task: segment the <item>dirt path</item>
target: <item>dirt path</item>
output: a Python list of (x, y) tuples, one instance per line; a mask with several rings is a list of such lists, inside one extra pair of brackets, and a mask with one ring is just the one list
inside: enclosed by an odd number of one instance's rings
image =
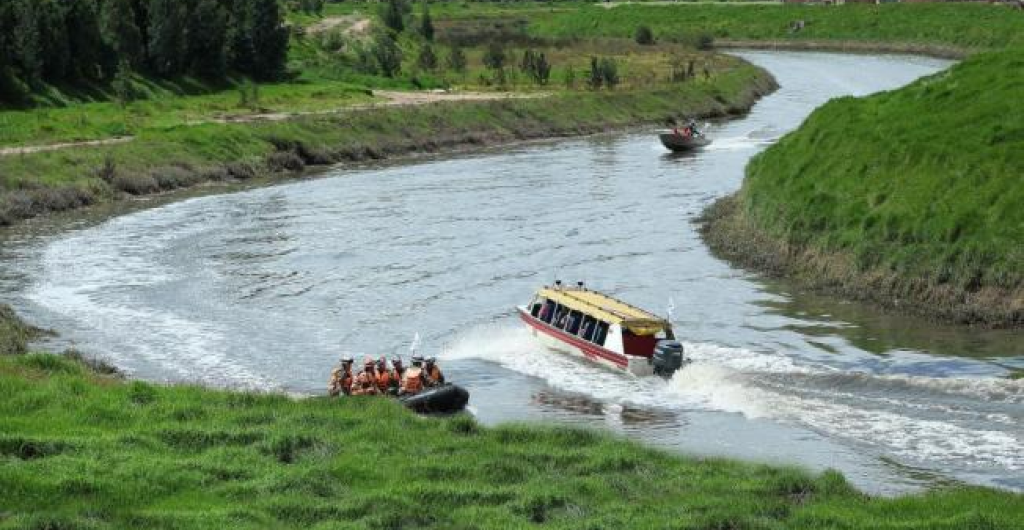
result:
[(135, 137), (127, 136), (96, 140), (50, 144), (28, 146), (8, 147), (0, 148), (0, 157), (35, 153), (60, 150), (75, 147), (82, 147), (99, 146), (126, 143), (132, 141)]
[(446, 102), (471, 101), (487, 101), (521, 99), (530, 99), (550, 96), (546, 92), (528, 93), (494, 92), (454, 92), (434, 91), (414, 92), (392, 91), (374, 91), (373, 95), (384, 100), (324, 110), (292, 112), (275, 112), (248, 114), (223, 117), (189, 123), (193, 125), (208, 123), (243, 123), (263, 121), (280, 121), (307, 116), (332, 115), (378, 108), (410, 106)]
[(344, 15), (346, 16), (326, 17), (314, 24), (307, 27), (306, 31), (310, 34), (317, 34), (325, 32), (341, 27), (344, 35), (351, 36), (364, 35), (368, 34), (370, 26), (370, 19), (356, 15)]
[[(444, 102), (471, 101), (487, 101), (547, 97), (550, 93), (470, 92), (451, 92), (435, 91), (413, 92), (391, 91), (375, 91), (373, 95), (383, 100), (368, 103), (323, 110), (295, 112), (272, 112), (220, 117), (189, 122), (188, 125), (197, 125), (213, 123), (242, 123), (282, 121), (306, 116), (331, 115), (381, 108), (421, 105)], [(127, 143), (133, 140), (133, 136), (124, 136), (115, 138), (28, 146), (0, 147), (0, 157), (61, 150), (70, 148), (102, 146)]]

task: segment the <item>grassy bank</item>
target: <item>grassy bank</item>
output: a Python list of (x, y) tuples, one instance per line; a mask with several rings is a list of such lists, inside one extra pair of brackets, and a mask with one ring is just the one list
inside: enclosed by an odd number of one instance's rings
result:
[[(903, 4), (894, 3), (878, 5), (852, 4), (837, 6), (685, 4), (673, 5), (621, 5), (610, 9), (596, 4), (570, 11), (553, 9), (548, 15), (531, 17), (530, 34), (554, 38), (607, 37), (631, 37), (638, 26), (645, 25), (653, 29), (656, 37), (669, 40), (694, 41), (705, 35), (717, 39), (735, 39), (751, 41), (832, 41), (949, 46), (967, 50), (999, 48), (1013, 44), (1024, 44), (1024, 14), (1007, 7), (977, 3), (949, 3)], [(803, 20), (803, 28), (794, 31), (792, 24)]]
[(0, 528), (494, 528), (676, 528), (1013, 529), (1024, 520), (1024, 501), (1018, 495), (979, 488), (959, 488), (894, 499), (876, 499), (857, 493), (835, 471), (814, 477), (796, 470), (712, 459), (680, 458), (601, 434), (563, 427), (480, 427), (469, 417), (423, 420), (389, 401), (308, 399), (219, 391), (184, 386), (164, 387), (97, 376), (78, 361), (57, 356), (34, 354), (0, 357), (0, 454)]
[(8, 306), (0, 303), (0, 356), (22, 354), (27, 352), (28, 342), (40, 335), (42, 331), (26, 323)]
[(726, 256), (849, 296), (874, 300), (886, 305), (963, 322), (1008, 326), (1024, 326), (1024, 146), (1024, 109), (1015, 103), (1024, 97), (1024, 64), (1020, 50), (979, 54), (945, 72), (921, 80), (905, 88), (861, 99), (843, 98), (830, 102), (813, 113), (803, 126), (751, 161), (742, 190), (709, 212), (708, 241)]
[(401, 154), (535, 138), (589, 133), (686, 116), (719, 116), (746, 111), (758, 97), (774, 88), (774, 82), (766, 72), (731, 57), (705, 55), (712, 76), (681, 83), (658, 83), (651, 86), (609, 91), (562, 90), (545, 97), (354, 110), (343, 113), (247, 123), (210, 123), (166, 128), (156, 127), (138, 131), (133, 141), (101, 148), (83, 148), (0, 157), (3, 192), (0, 196), (0, 225), (47, 212), (63, 210), (123, 196), (145, 194), (206, 182), (249, 178), (262, 173), (296, 173), (307, 166), (385, 157)]

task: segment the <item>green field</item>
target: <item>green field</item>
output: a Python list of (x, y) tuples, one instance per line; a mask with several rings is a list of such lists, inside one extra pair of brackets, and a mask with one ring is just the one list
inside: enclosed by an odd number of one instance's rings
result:
[(517, 528), (842, 529), (1014, 529), (1024, 521), (1024, 500), (1018, 495), (979, 488), (959, 487), (894, 499), (871, 498), (857, 492), (835, 471), (813, 476), (798, 470), (712, 459), (677, 457), (603, 434), (565, 427), (507, 426), (485, 429), (465, 415), (441, 420), (417, 417), (391, 401), (368, 398), (296, 400), (285, 396), (221, 391), (185, 386), (166, 387), (99, 376), (74, 359), (46, 354), (0, 356), (0, 529), (17, 528), (365, 528), (512, 529)]
[[(538, 36), (569, 38), (594, 37), (631, 37), (639, 24), (653, 28), (656, 37), (668, 40), (688, 40), (705, 33), (716, 39), (855, 41), (884, 43), (949, 45), (967, 49), (1001, 48), (1013, 44), (1024, 44), (1024, 14), (1006, 7), (979, 3), (949, 3), (822, 6), (701, 4), (664, 6), (624, 5), (609, 9), (596, 4), (570, 11), (554, 10), (544, 16), (531, 16), (530, 32)], [(792, 22), (803, 20), (805, 29), (795, 32), (790, 29)]]
[(927, 305), (928, 311), (961, 320), (1020, 325), (1024, 320), (1024, 107), (1016, 103), (1024, 99), (1024, 52), (1013, 50), (976, 55), (944, 72), (922, 79), (903, 89), (864, 98), (839, 98), (816, 110), (798, 130), (752, 160), (739, 199), (738, 212), (762, 233), (795, 249), (817, 252), (822, 260), (803, 260), (803, 268), (816, 268), (839, 287)]

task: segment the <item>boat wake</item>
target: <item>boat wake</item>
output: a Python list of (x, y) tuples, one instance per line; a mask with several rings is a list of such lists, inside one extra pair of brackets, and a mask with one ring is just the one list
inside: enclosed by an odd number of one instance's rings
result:
[(684, 343), (691, 362), (667, 381), (659, 378), (636, 378), (547, 350), (525, 329), (490, 325), (470, 331), (454, 339), (441, 355), (449, 360), (474, 358), (494, 362), (508, 369), (544, 380), (547, 384), (562, 391), (584, 395), (610, 405), (676, 410), (708, 410), (738, 413), (752, 419), (768, 419), (815, 430), (868, 447), (875, 447), (916, 463), (931, 460), (970, 462), (976, 466), (1024, 470), (1024, 433), (1019, 426), (1024, 418), (1024, 382), (995, 378), (939, 377), (879, 374), (846, 370), (814, 363), (775, 352), (763, 352), (704, 343)]

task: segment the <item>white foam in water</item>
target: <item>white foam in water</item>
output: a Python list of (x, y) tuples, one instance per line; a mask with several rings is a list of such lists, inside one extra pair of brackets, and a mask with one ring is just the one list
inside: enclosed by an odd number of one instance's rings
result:
[[(159, 256), (175, 240), (203, 230), (205, 226), (204, 219), (185, 214), (167, 216), (174, 230), (148, 229), (146, 223), (132, 224), (125, 218), (114, 219), (105, 225), (75, 233), (48, 246), (41, 258), (44, 280), (36, 282), (27, 297), (39, 305), (73, 320), (92, 333), (100, 333), (116, 347), (109, 348), (109, 354), (117, 365), (132, 370), (138, 362), (153, 363), (184, 380), (199, 381), (214, 384), (272, 388), (271, 382), (232, 362), (220, 347), (218, 339), (222, 334), (214, 323), (196, 321), (142, 304), (135, 304), (122, 288), (129, 285), (134, 289), (158, 285), (179, 279), (151, 256)], [(186, 202), (164, 210), (176, 212), (185, 209)], [(137, 215), (152, 217), (156, 215), (151, 210)]]
[[(834, 392), (829, 388), (800, 388), (820, 383), (819, 377), (848, 375), (833, 367), (811, 364), (781, 354), (700, 343), (685, 343), (690, 363), (666, 382), (658, 378), (637, 378), (595, 366), (566, 355), (550, 352), (523, 327), (490, 326), (471, 330), (455, 339), (442, 355), (449, 359), (481, 358), (525, 374), (543, 379), (549, 384), (566, 391), (583, 394), (611, 404), (604, 409), (609, 416), (622, 404), (675, 409), (698, 408), (739, 413), (752, 419), (766, 418), (807, 427), (861, 443), (885, 447), (888, 452), (917, 461), (931, 460), (966, 461), (985, 466), (997, 466), (1011, 470), (1024, 469), (1024, 446), (1021, 431), (1012, 423), (1007, 431), (971, 429), (944, 417), (933, 419), (912, 416), (916, 409), (941, 410), (928, 403), (911, 403), (920, 407), (864, 398), (853, 392)], [(853, 383), (895, 380), (934, 392), (945, 392), (983, 400), (996, 396), (1020, 396), (1019, 382), (995, 379), (940, 378), (853, 373)]]
[(763, 139), (753, 138), (749, 136), (743, 136), (739, 137), (726, 137), (716, 138), (712, 137), (712, 143), (702, 149), (706, 151), (733, 150), (742, 150), (764, 145), (769, 145), (775, 140), (771, 139)]

